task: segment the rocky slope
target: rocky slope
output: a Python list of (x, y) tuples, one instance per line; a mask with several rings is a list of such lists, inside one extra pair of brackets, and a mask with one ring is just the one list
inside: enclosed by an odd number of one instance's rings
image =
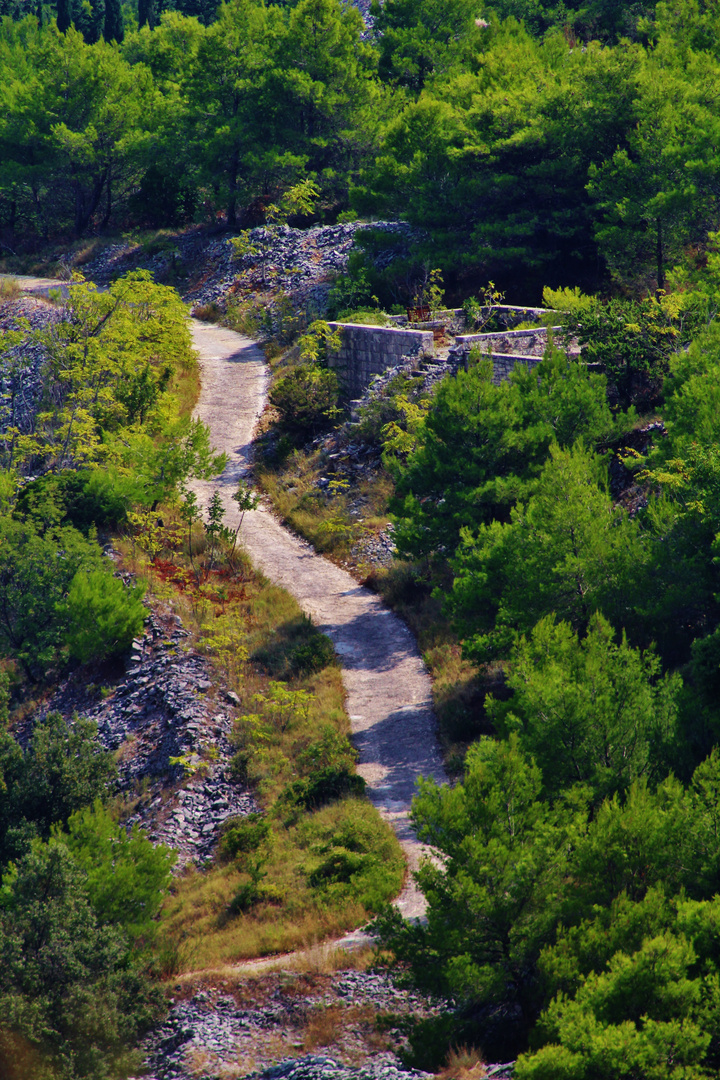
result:
[(333, 277), (344, 270), (357, 233), (370, 228), (408, 238), (414, 233), (412, 227), (402, 222), (350, 222), (334, 225), (299, 229), (284, 225), (251, 229), (247, 233), (249, 252), (239, 260), (227, 235), (212, 235), (205, 229), (194, 228), (161, 242), (159, 251), (139, 244), (121, 243), (105, 247), (79, 268), (88, 277), (102, 287), (129, 270), (141, 268), (150, 270), (157, 280), (173, 284), (195, 309), (216, 302), (223, 308), (228, 298), (241, 294), (246, 297), (285, 294), (295, 309), (314, 314), (324, 312)]
[[(164, 1024), (147, 1040), (148, 1062), (155, 1080), (189, 1080), (194, 1076), (232, 1078), (256, 1074), (273, 1062), (284, 1061), (283, 1069), (301, 1068), (309, 1077), (341, 1078), (356, 1071), (358, 1064), (370, 1069), (373, 1075), (412, 1076), (418, 1074), (404, 1070), (394, 1050), (403, 1042), (400, 1028), (404, 1017), (433, 1015), (440, 1004), (395, 987), (387, 975), (350, 969), (329, 974), (283, 970), (260, 979), (233, 985), (221, 982), (194, 991), (178, 984), (177, 997)], [(302, 1052), (328, 1047), (332, 1058), (317, 1059)], [(378, 1031), (377, 1015), (389, 1017), (383, 1033)]]
[[(24, 435), (32, 432), (42, 392), (41, 371), (47, 355), (41, 344), (28, 340), (17, 345), (7, 352), (0, 367), (0, 433), (14, 426)], [(26, 295), (0, 303), (0, 331), (45, 330), (63, 318), (61, 311), (48, 302)]]
[(136, 639), (125, 663), (126, 670), (100, 685), (87, 682), (82, 672), (75, 673), (59, 688), (47, 706), (69, 717), (76, 713), (95, 721), (102, 746), (117, 753), (121, 790), (130, 798), (142, 792), (136, 810), (127, 822), (145, 827), (153, 840), (178, 850), (177, 870), (191, 861), (200, 866), (212, 853), (222, 825), (229, 816), (248, 814), (258, 809), (253, 796), (229, 776), (229, 765), (233, 750), (228, 738), (233, 726), (234, 706), (221, 690), (213, 690), (209, 661), (187, 646), (188, 635), (179, 617), (158, 604), (149, 613), (143, 637)]

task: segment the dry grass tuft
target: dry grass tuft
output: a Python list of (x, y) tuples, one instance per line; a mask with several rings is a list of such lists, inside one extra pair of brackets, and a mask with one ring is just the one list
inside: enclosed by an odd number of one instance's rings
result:
[(463, 1046), (451, 1048), (448, 1054), (446, 1065), (436, 1074), (439, 1080), (482, 1080), (486, 1075), (485, 1063), (479, 1050), (474, 1047)]
[(17, 281), (9, 277), (0, 277), (0, 302), (4, 302), (16, 299), (20, 296), (21, 290)]
[(338, 1030), (342, 1027), (345, 1020), (346, 1009), (337, 1004), (313, 1010), (307, 1020), (302, 1035), (302, 1048), (304, 1052), (310, 1052), (316, 1049), (329, 1046), (337, 1039)]

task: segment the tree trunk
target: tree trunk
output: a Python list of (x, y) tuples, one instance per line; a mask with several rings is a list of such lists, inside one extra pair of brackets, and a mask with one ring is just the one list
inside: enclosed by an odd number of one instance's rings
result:
[(664, 290), (665, 284), (663, 253), (662, 222), (660, 218), (656, 218), (656, 248), (657, 270), (657, 290)]
[(104, 27), (104, 37), (107, 42), (114, 41), (118, 43), (122, 42), (124, 38), (124, 30), (123, 15), (120, 0), (106, 0), (105, 8)]
[(75, 219), (74, 226), (76, 239), (81, 237), (100, 204), (105, 180), (104, 170), (94, 181), (87, 202), (83, 188), (79, 180), (75, 180)]
[(58, 0), (57, 7), (57, 24), (58, 30), (64, 33), (68, 30), (72, 22), (71, 7), (71, 0)]
[(105, 229), (108, 227), (111, 216), (112, 208), (112, 190), (111, 169), (110, 165), (108, 165), (106, 177), (106, 207), (102, 222), (102, 228)]
[(236, 148), (233, 152), (228, 170), (228, 183), (227, 224), (228, 228), (233, 229), (237, 229), (237, 186), (239, 167), (239, 155)]

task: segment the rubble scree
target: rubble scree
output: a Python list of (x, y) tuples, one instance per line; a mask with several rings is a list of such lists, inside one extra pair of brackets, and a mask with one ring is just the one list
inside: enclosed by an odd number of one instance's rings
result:
[[(445, 1010), (448, 1004), (396, 987), (387, 973), (347, 970), (324, 976), (310, 976), (310, 984), (298, 993), (297, 988), (302, 976), (284, 970), (277, 973), (264, 994), (248, 1005), (241, 988), (237, 998), (222, 989), (212, 988), (195, 993), (191, 998), (174, 1002), (164, 1023), (145, 1042), (150, 1080), (188, 1080), (201, 1074), (207, 1080), (249, 1075), (266, 1080), (287, 1076), (305, 1080), (361, 1080), (365, 1077), (404, 1080), (427, 1075), (403, 1067), (394, 1052), (368, 1053), (357, 1029), (368, 1025), (368, 1018), (382, 1012), (398, 1016), (431, 1016)], [(291, 1056), (293, 1047), (300, 1045), (308, 1021), (328, 1008), (337, 1008), (337, 1035), (329, 1051), (333, 1056)], [(289, 1056), (260, 1072), (254, 1062), (281, 1057), (286, 1051)], [(342, 1058), (359, 1059), (365, 1059), (361, 1067), (349, 1065)]]
[[(167, 844), (178, 851), (176, 870), (191, 862), (201, 866), (211, 855), (225, 819), (259, 810), (252, 794), (229, 777), (229, 763), (234, 752), (228, 738), (234, 724), (228, 704), (219, 705), (211, 692), (213, 685), (209, 660), (186, 647), (188, 634), (178, 616), (153, 609), (147, 619), (143, 637), (134, 641), (124, 677), (99, 692), (93, 687), (89, 701), (86, 687), (71, 676), (47, 705), (68, 717), (75, 713), (95, 721), (103, 748), (118, 752), (119, 788), (131, 795), (144, 780), (150, 786), (137, 812), (127, 820), (128, 827), (136, 823), (145, 829), (154, 842)], [(193, 774), (186, 777), (184, 765), (172, 765), (169, 759), (182, 757)]]
[[(42, 372), (47, 356), (44, 346), (29, 339), (12, 348), (3, 356), (0, 365), (0, 432), (5, 432), (10, 427), (16, 427), (22, 435), (32, 433), (36, 414), (42, 397)], [(30, 297), (21, 297), (0, 304), (0, 331), (17, 331), (29, 327), (31, 332), (46, 329), (63, 319), (62, 310), (47, 303)]]
[[(149, 269), (157, 280), (174, 284), (194, 309), (216, 302), (223, 309), (228, 297), (238, 290), (238, 278), (242, 277), (241, 287), (244, 292), (274, 293), (280, 290), (287, 294), (295, 308), (317, 313), (325, 311), (332, 278), (344, 270), (357, 232), (367, 229), (396, 233), (408, 240), (418, 232), (408, 222), (351, 222), (300, 229), (284, 225), (273, 227), (261, 226), (248, 230), (245, 235), (256, 252), (237, 259), (228, 235), (211, 237), (205, 229), (195, 228), (173, 238), (172, 246), (151, 255), (141, 245), (119, 244), (109, 246), (81, 267), (82, 272), (99, 285), (106, 285), (123, 273), (138, 268)], [(392, 253), (380, 253), (375, 260), (379, 267), (392, 258)]]

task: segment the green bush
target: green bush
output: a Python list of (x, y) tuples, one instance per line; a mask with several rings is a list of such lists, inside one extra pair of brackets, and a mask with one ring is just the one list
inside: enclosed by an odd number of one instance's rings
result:
[(65, 822), (71, 814), (105, 796), (116, 771), (111, 755), (102, 750), (98, 742), (96, 725), (89, 720), (77, 717), (69, 723), (56, 711), (34, 727), (30, 744), (24, 752), (10, 733), (0, 732), (0, 869), (9, 859), (16, 859), (23, 854), (34, 837), (48, 838), (52, 825)]
[(291, 805), (301, 807), (308, 810), (315, 809), (347, 796), (364, 794), (365, 788), (365, 781), (346, 767), (330, 766), (311, 772), (309, 776), (292, 782), (283, 792), (282, 800)]
[(294, 675), (305, 675), (320, 671), (329, 666), (338, 664), (332, 643), (327, 636), (316, 632), (309, 640), (296, 647), (293, 651), (290, 658), (290, 666)]
[(86, 534), (94, 527), (101, 529), (117, 528), (123, 525), (133, 500), (137, 500), (142, 494), (136, 481), (129, 477), (121, 476), (114, 471), (96, 468), (82, 471), (67, 470), (45, 474), (23, 487), (18, 497), (15, 510), (17, 516), (30, 518), (36, 522), (49, 525), (67, 522)]
[(140, 631), (147, 613), (142, 601), (144, 590), (143, 586), (126, 587), (123, 582), (107, 571), (99, 570), (88, 573), (80, 570), (73, 579), (67, 597), (60, 607), (66, 623), (65, 639), (71, 655), (82, 662), (101, 659), (125, 650)]
[(336, 373), (311, 364), (302, 364), (278, 381), (270, 394), (270, 401), (280, 412), (283, 425), (292, 431), (304, 435), (314, 434), (328, 426), (338, 413), (339, 385)]
[(269, 842), (271, 830), (270, 823), (261, 814), (253, 813), (244, 817), (230, 818), (224, 824), (218, 851), (218, 855), (222, 861), (231, 861), (239, 856), (248, 855), (256, 852)]
[(368, 855), (356, 852), (351, 852), (344, 848), (338, 848), (329, 853), (322, 861), (308, 876), (308, 881), (312, 887), (321, 887), (329, 884), (350, 882), (353, 876), (365, 869), (370, 858)]
[(316, 892), (320, 902), (341, 902), (345, 899), (358, 901), (369, 911), (378, 912), (402, 887), (405, 865), (390, 826), (378, 818), (367, 802), (349, 797), (305, 818), (298, 827), (312, 858), (306, 869), (309, 884)]
[(60, 606), (78, 570), (96, 570), (103, 564), (99, 545), (70, 526), (47, 528), (28, 519), (22, 522), (5, 516), (0, 518), (0, 652), (18, 660), (28, 677), (35, 682), (41, 679), (56, 659), (63, 642), (63, 625)]
[(140, 1067), (140, 1055), (129, 1050), (163, 1013), (163, 994), (140, 970), (124, 933), (117, 927), (105, 925), (88, 896), (86, 877), (64, 844), (55, 838), (46, 845), (38, 845), (22, 859), (4, 883), (0, 903), (0, 1000), (3, 1009), (0, 1024), (0, 1075), (15, 1080), (117, 1080)]
[(172, 868), (176, 860), (176, 853), (163, 844), (156, 844), (135, 824), (130, 831), (115, 821), (97, 798), (93, 806), (76, 811), (69, 817), (66, 835), (56, 828), (53, 834), (66, 845), (76, 864), (85, 872), (87, 894), (98, 917), (105, 923), (121, 927), (134, 942), (155, 940), (157, 928), (156, 917), (170, 884)]

